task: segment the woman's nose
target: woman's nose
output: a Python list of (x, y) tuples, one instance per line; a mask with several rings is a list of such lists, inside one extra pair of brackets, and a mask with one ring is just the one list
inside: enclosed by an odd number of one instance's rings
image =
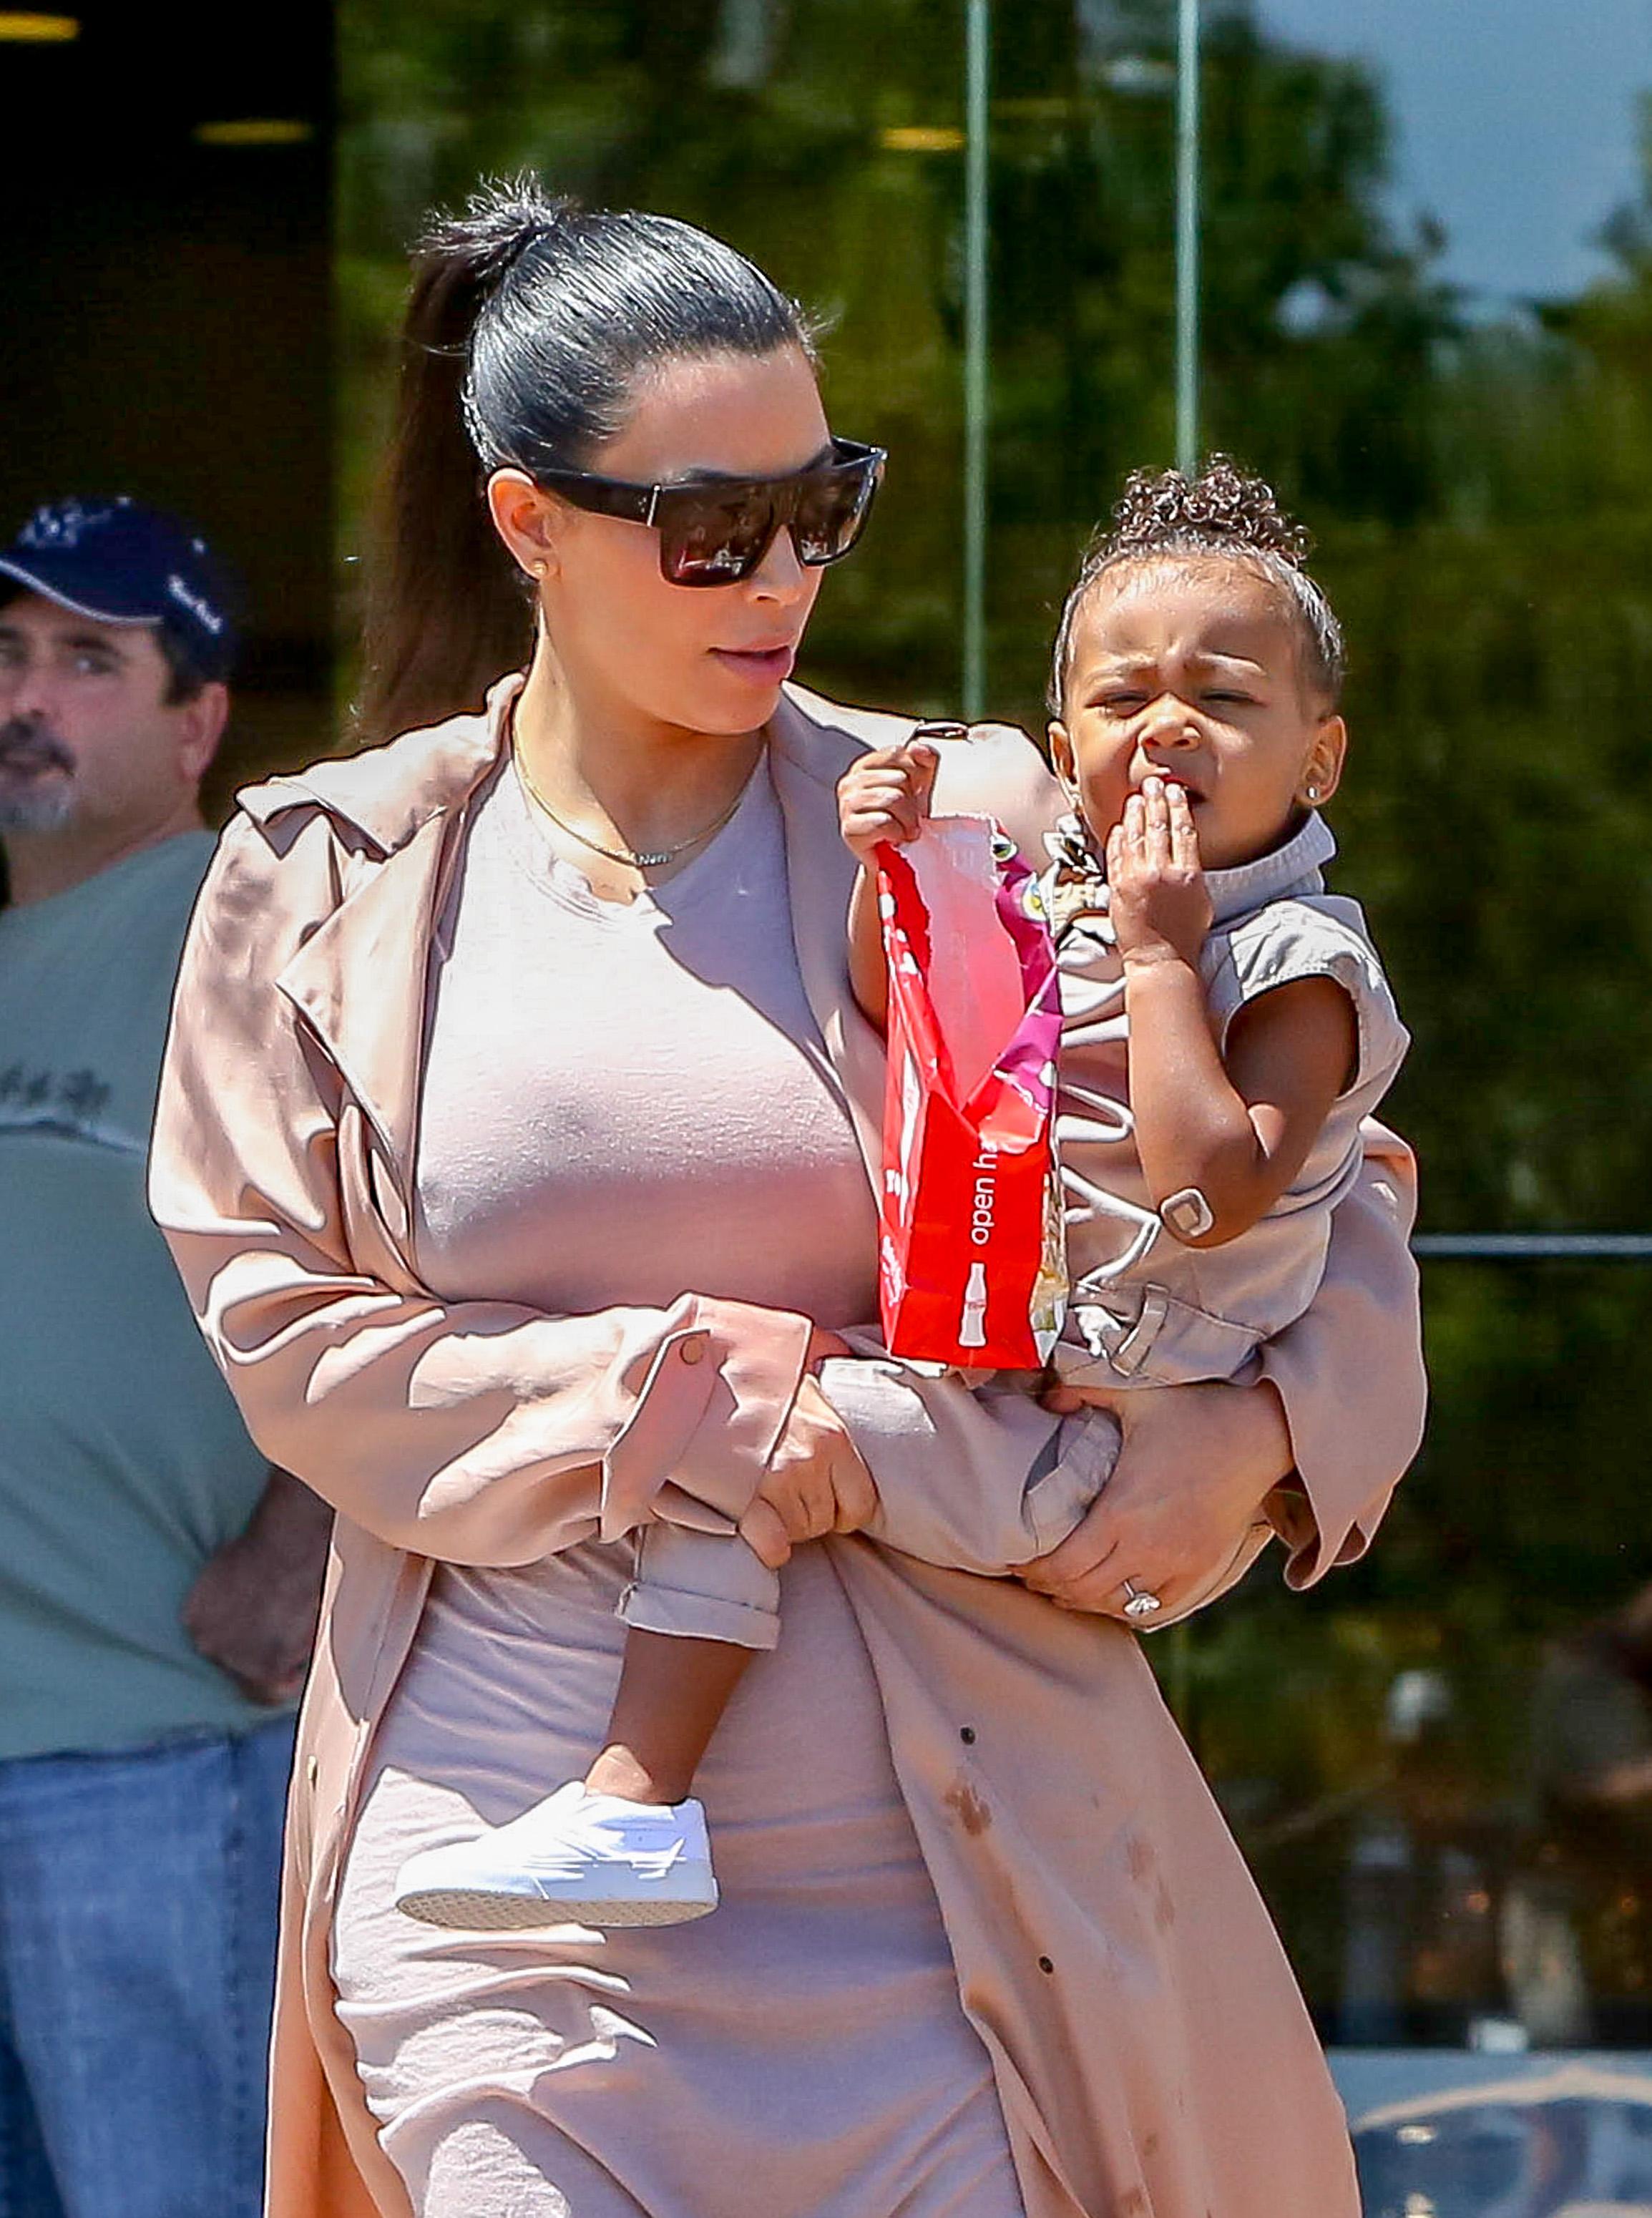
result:
[(789, 605), (795, 604), (808, 588), (811, 574), (801, 562), (789, 526), (778, 529), (750, 582), (758, 597)]

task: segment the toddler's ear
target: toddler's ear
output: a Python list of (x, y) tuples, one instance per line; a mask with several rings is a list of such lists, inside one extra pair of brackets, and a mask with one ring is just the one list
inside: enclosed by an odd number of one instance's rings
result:
[(1067, 728), (1060, 720), (1053, 720), (1048, 724), (1047, 731), (1052, 765), (1069, 799), (1076, 796), (1077, 786), (1072, 744)]
[(1340, 779), (1347, 741), (1346, 726), (1340, 715), (1325, 718), (1319, 725), (1298, 784), (1296, 797), (1300, 804), (1312, 808), (1323, 806), (1333, 797)]

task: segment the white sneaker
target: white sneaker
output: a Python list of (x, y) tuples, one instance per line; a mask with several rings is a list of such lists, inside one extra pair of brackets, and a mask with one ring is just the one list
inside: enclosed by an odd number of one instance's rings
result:
[(403, 1865), (396, 1881), (395, 1906), (410, 1916), (436, 1925), (470, 1929), (520, 1928), (576, 1923), (598, 1928), (661, 1925), (689, 1922), (715, 1909), (718, 1900), (702, 1806), (692, 1799), (673, 1806), (651, 1806), (590, 1792), (578, 1781), (566, 1785), (519, 1818), (469, 1841), (422, 1851)]

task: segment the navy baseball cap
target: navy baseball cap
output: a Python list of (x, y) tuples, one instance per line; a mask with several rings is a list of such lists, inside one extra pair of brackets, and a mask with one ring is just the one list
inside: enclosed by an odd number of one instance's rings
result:
[(203, 537), (182, 521), (124, 495), (97, 500), (65, 499), (38, 507), (10, 545), (0, 549), (0, 573), (77, 613), (108, 623), (164, 626), (181, 645), (193, 666), (207, 680), (228, 676), (236, 647), (232, 582)]

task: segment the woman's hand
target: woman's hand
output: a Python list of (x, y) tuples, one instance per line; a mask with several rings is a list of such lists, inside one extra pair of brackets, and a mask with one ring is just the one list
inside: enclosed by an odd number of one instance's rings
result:
[(878, 1506), (875, 1484), (843, 1423), (821, 1391), (814, 1371), (825, 1358), (851, 1354), (848, 1344), (834, 1334), (816, 1329), (810, 1344), (807, 1372), (753, 1501), (739, 1521), (739, 1530), (764, 1564), (776, 1570), (786, 1562), (795, 1542), (816, 1539), (828, 1533), (857, 1531), (868, 1522)]
[(1292, 1450), (1282, 1403), (1271, 1383), (1249, 1386), (1218, 1383), (1117, 1391), (1057, 1386), (1044, 1396), (1045, 1406), (1066, 1415), (1088, 1406), (1107, 1407), (1117, 1417), (1124, 1435), (1117, 1466), (1099, 1496), (1075, 1531), (1056, 1548), (1021, 1571), (1024, 1583), (1065, 1608), (1123, 1619), (1127, 1579), (1136, 1590), (1156, 1595), (1168, 1614), (1221, 1574), (1238, 1548), (1265, 1497), (1292, 1468)]

